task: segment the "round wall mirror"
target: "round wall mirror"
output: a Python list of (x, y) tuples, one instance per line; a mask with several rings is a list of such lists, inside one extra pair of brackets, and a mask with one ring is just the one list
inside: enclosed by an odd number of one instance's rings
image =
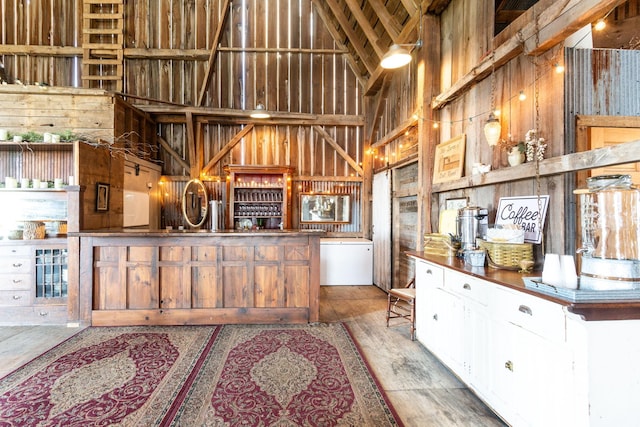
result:
[(205, 221), (207, 215), (208, 203), (207, 192), (203, 183), (197, 179), (192, 179), (187, 184), (184, 189), (182, 201), (182, 207), (183, 215), (187, 223), (192, 227), (200, 227)]

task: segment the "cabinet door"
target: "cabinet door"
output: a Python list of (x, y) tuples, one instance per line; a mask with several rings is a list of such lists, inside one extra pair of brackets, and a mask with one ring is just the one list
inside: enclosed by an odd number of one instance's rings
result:
[(485, 307), (471, 301), (465, 301), (464, 316), (464, 370), (469, 382), (478, 393), (485, 394), (487, 390), (488, 372), (488, 356), (489, 352), (488, 347), (490, 320)]
[(435, 311), (434, 324), (437, 324), (434, 329), (434, 338), (437, 342), (437, 355), (447, 366), (459, 375), (463, 372), (464, 360), (464, 342), (465, 338), (464, 323), (464, 304), (460, 297), (437, 288), (434, 295), (434, 302), (438, 305)]
[(437, 327), (437, 322), (434, 316), (437, 318), (437, 304), (435, 300), (435, 290), (442, 285), (443, 277), (443, 269), (426, 262), (417, 259), (415, 265), (416, 279), (415, 283), (416, 291), (416, 338), (427, 347), (431, 349), (436, 343), (434, 331)]

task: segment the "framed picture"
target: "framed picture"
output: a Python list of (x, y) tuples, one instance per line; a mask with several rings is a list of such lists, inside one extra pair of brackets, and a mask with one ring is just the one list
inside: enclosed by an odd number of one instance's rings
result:
[(457, 198), (453, 198), (447, 199), (445, 201), (445, 209), (450, 210), (458, 210), (463, 208), (467, 206), (468, 202), (468, 198), (466, 197), (461, 197)]
[(463, 134), (450, 140), (437, 145), (435, 149), (434, 168), (433, 183), (435, 184), (455, 180), (461, 178), (464, 164), (466, 136), (467, 135)]
[(336, 194), (300, 194), (300, 209), (301, 215), (300, 219), (301, 223), (350, 223), (350, 215), (351, 199), (350, 195)]
[(96, 183), (96, 211), (108, 211), (109, 207), (109, 199), (110, 185), (106, 183)]

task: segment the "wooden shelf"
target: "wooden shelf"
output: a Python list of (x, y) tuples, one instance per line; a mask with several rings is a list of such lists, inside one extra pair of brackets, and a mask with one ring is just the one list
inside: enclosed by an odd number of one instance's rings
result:
[[(583, 152), (573, 153), (544, 160), (539, 163), (539, 176), (548, 176), (574, 172), (607, 166), (636, 162), (640, 161), (640, 140)], [(516, 166), (503, 168), (483, 174), (471, 175), (454, 181), (433, 185), (432, 189), (433, 193), (438, 193), (460, 189), (478, 187), (534, 178), (536, 178), (535, 163), (531, 162)]]

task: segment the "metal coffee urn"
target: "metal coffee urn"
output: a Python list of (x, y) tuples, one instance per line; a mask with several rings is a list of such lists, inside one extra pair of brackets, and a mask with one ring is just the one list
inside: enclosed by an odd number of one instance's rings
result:
[(476, 241), (477, 238), (486, 239), (488, 227), (488, 209), (472, 206), (468, 206), (460, 209), (459, 208), (457, 220), (458, 235), (460, 238), (462, 251), (469, 250), (473, 250), (477, 248)]

